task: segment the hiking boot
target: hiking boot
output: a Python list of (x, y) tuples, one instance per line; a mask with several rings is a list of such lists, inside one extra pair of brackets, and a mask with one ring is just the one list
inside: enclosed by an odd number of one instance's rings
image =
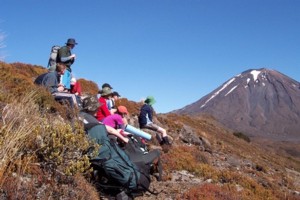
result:
[(170, 145), (172, 144), (169, 142), (169, 140), (168, 136), (166, 136), (162, 138), (163, 142), (163, 144)]

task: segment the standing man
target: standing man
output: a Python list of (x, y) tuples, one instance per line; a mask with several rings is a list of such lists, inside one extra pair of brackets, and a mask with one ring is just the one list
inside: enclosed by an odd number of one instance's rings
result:
[(76, 43), (75, 39), (71, 38), (70, 37), (67, 41), (66, 45), (62, 47), (58, 50), (57, 62), (60, 62), (66, 65), (66, 71), (62, 77), (61, 81), (63, 85), (64, 85), (66, 89), (70, 90), (70, 82), (72, 77), (71, 72), (72, 72), (71, 67), (71, 65), (75, 62), (76, 56), (75, 54), (72, 54), (71, 50), (79, 43)]

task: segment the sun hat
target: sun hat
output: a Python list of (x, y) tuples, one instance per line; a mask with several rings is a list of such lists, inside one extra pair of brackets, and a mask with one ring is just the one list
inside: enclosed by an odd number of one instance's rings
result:
[(85, 97), (84, 98), (82, 101), (82, 106), (83, 110), (90, 112), (93, 112), (97, 110), (100, 106), (100, 104), (96, 96), (90, 95), (89, 95)]
[(66, 44), (68, 45), (69, 44), (73, 45), (77, 45), (78, 43), (77, 44), (74, 38), (70, 38), (68, 39)]
[(112, 92), (110, 88), (108, 87), (104, 87), (100, 92), (101, 96), (106, 96), (112, 94)]
[(113, 89), (110, 84), (106, 83), (105, 82), (102, 86), (102, 88), (106, 87), (110, 87), (108, 88)]
[(154, 105), (152, 104), (156, 103), (156, 101), (153, 96), (148, 96), (145, 101), (145, 103), (149, 104), (150, 105)]
[(118, 105), (117, 110), (119, 113), (124, 113), (128, 115), (129, 114), (127, 108), (124, 106), (119, 106)]

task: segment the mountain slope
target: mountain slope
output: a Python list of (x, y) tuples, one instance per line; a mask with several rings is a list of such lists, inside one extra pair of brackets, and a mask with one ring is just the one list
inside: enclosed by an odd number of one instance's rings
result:
[[(102, 190), (91, 179), (92, 174), (89, 165), (90, 150), (98, 148), (86, 137), (82, 125), (67, 108), (55, 102), (50, 94), (43, 88), (38, 87), (33, 84), (33, 80), (37, 75), (46, 71), (44, 68), (20, 63), (8, 64), (0, 62), (0, 155), (1, 159), (0, 168), (0, 199), (105, 199), (102, 193), (100, 198), (98, 192)], [(172, 114), (155, 114), (154, 119), (157, 123), (167, 129), (169, 134), (172, 138), (172, 147), (168, 152), (160, 151), (163, 168), (163, 181), (157, 181), (153, 175), (150, 189), (160, 192), (157, 196), (147, 193), (135, 200), (174, 199), (214, 199), (218, 200), (229, 199), (299, 199), (300, 192), (300, 161), (293, 158), (280, 156), (271, 151), (266, 151), (257, 145), (233, 134), (211, 118), (201, 117), (194, 117)], [(130, 114), (128, 121), (131, 125), (136, 125), (141, 102), (134, 102), (122, 97), (116, 104), (126, 106)], [(90, 93), (97, 92), (98, 87), (96, 83), (82, 79), (84, 91)], [(154, 147), (159, 148), (157, 141), (154, 137), (148, 144), (150, 149)], [(155, 136), (155, 132), (148, 132)]]
[(234, 77), (227, 81), (215, 90), (194, 103), (173, 112), (179, 114), (196, 115), (207, 114), (212, 116), (217, 120), (233, 130), (242, 132), (250, 136), (261, 136), (265, 138), (270, 138), (274, 140), (300, 141), (300, 95), (299, 82), (292, 79), (277, 71), (262, 68), (257, 70), (248, 70)]

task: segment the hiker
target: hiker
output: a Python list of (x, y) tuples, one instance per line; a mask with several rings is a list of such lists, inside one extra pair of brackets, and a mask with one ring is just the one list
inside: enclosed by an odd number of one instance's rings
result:
[(61, 79), (61, 83), (69, 90), (70, 90), (70, 86), (71, 74), (72, 70), (71, 69), (71, 65), (75, 62), (76, 56), (75, 54), (72, 54), (71, 50), (79, 43), (76, 43), (75, 39), (71, 38), (70, 37), (67, 41), (66, 45), (62, 47), (58, 50), (57, 59), (58, 62), (61, 62), (65, 64), (67, 69), (65, 73), (62, 77)]
[[(95, 96), (89, 96), (84, 98), (83, 99), (83, 109), (79, 114), (79, 118), (84, 124), (84, 128), (89, 138), (99, 144), (98, 154), (90, 160), (93, 169), (92, 178), (97, 181), (97, 184), (101, 185), (102, 191), (107, 193), (107, 194), (116, 196), (116, 199), (129, 199), (127, 195), (133, 198), (132, 199), (138, 195), (143, 195), (144, 192), (149, 191), (149, 187), (151, 182), (150, 173), (151, 164), (144, 162), (144, 160), (151, 162), (148, 157), (139, 160), (138, 166), (130, 160), (129, 156), (114, 142), (109, 137), (106, 129), (110, 126), (106, 126), (97, 121), (94, 117), (94, 113), (97, 112), (99, 106), (99, 102)], [(152, 156), (151, 159), (159, 159), (159, 153), (157, 157)]]
[(55, 100), (59, 101), (65, 99), (67, 99), (72, 107), (75, 106), (77, 107), (78, 103), (77, 102), (76, 96), (73, 94), (68, 93), (67, 91), (62, 84), (59, 84), (59, 80), (60, 76), (64, 74), (66, 70), (66, 66), (62, 63), (58, 63), (57, 62), (55, 71), (45, 73), (37, 77), (35, 81), (33, 82), (37, 85), (40, 85), (46, 87), (49, 91), (55, 98)]
[(73, 94), (78, 95), (76, 96), (81, 96), (81, 86), (79, 82), (77, 81), (75, 77), (71, 78), (71, 83), (70, 81), (71, 86), (70, 93)]
[(114, 91), (111, 96), (110, 100), (107, 102), (108, 108), (111, 112), (112, 113), (118, 112), (117, 111), (117, 109), (115, 103), (119, 98), (120, 96), (118, 92)]
[[(106, 100), (106, 104), (108, 108), (112, 115), (113, 114), (116, 112), (116, 109), (112, 110), (111, 108), (112, 102), (111, 103), (112, 96), (109, 96)], [(111, 91), (113, 88), (109, 83), (105, 83), (103, 84), (102, 85), (102, 89), (106, 87), (110, 88)]]
[[(108, 133), (113, 135), (117, 137), (122, 141), (126, 143), (128, 142), (128, 138), (127, 138), (120, 134), (117, 130), (112, 127), (105, 125), (100, 122), (95, 118), (95, 114), (97, 111), (100, 105), (100, 104), (96, 96), (86, 96), (88, 97), (84, 97), (82, 101), (82, 109), (79, 114), (80, 118), (84, 123), (86, 127), (91, 126), (95, 126), (97, 125), (102, 126), (104, 125)], [(94, 137), (96, 137), (97, 133), (93, 133)]]
[(139, 117), (138, 116), (139, 121), (139, 125), (141, 129), (144, 128), (152, 130), (157, 132), (161, 135), (156, 134), (156, 137), (160, 145), (170, 145), (169, 139), (165, 129), (161, 127), (156, 124), (154, 124), (152, 119), (153, 117), (153, 110), (154, 112), (152, 105), (156, 102), (153, 96), (148, 96), (144, 102), (144, 105), (141, 107)]
[(98, 121), (101, 121), (106, 117), (110, 115), (111, 115), (111, 114), (107, 106), (107, 101), (111, 95), (112, 93), (111, 89), (108, 87), (104, 87), (103, 89), (98, 92), (101, 95), (98, 100), (101, 105), (99, 108), (97, 114), (96, 112), (96, 117)]
[(117, 129), (121, 129), (120, 133), (126, 135), (130, 134), (125, 133), (125, 128), (128, 123), (126, 118), (129, 114), (126, 107), (124, 106), (118, 106), (117, 111), (116, 113), (108, 116), (103, 119), (102, 123), (109, 126), (114, 128)]

